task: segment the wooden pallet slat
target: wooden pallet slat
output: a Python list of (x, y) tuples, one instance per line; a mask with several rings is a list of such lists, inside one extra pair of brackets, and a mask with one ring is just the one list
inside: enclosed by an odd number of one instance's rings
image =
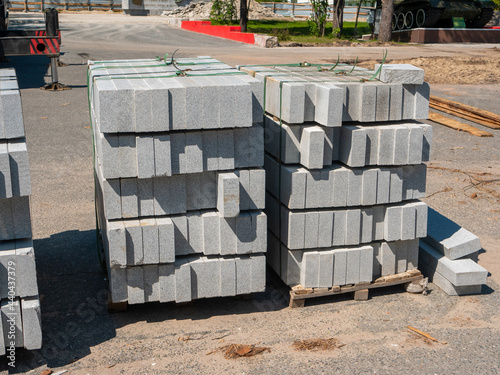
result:
[(402, 273), (383, 277), (378, 279), (373, 282), (363, 282), (353, 285), (339, 286), (335, 286), (331, 288), (305, 288), (300, 285), (295, 286), (289, 291), (290, 297), (290, 301), (289, 306), (292, 308), (304, 307), (305, 301), (306, 299), (330, 296), (348, 293), (354, 293), (354, 299), (358, 301), (368, 300), (370, 288), (371, 289), (387, 287), (404, 284), (408, 284), (418, 282), (423, 279), (423, 276), (419, 270), (413, 270)]

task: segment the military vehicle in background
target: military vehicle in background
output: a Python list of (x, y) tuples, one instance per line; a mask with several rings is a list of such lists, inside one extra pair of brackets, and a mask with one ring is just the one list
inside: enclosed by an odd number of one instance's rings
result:
[(393, 30), (400, 30), (424, 27), (452, 27), (452, 17), (463, 17), (467, 28), (483, 28), (491, 19), (494, 12), (495, 4), (490, 0), (478, 0), (474, 1), (466, 0), (394, 0)]

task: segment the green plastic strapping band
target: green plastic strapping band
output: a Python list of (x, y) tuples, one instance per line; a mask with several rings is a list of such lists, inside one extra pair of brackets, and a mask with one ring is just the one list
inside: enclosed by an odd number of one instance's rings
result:
[(96, 237), (96, 244), (99, 262), (102, 272), (106, 273), (108, 268), (104, 265), (101, 254), (102, 253), (102, 249), (100, 240), (98, 212), (97, 202), (98, 198), (97, 191), (98, 185), (96, 179), (97, 178), (96, 171), (96, 162), (95, 143), (93, 123), (92, 118), (92, 114), (91, 95), (93, 95), (93, 84), (91, 91), (90, 82), (90, 69), (87, 75), (87, 88), (88, 100), (89, 112), (91, 131), (92, 144), (93, 158), (93, 166), (94, 188), (94, 206), (95, 210), (96, 230), (95, 229)]
[(340, 60), (340, 54), (338, 54), (338, 57), (336, 62), (333, 66), (333, 67), (328, 70), (334, 70), (335, 67), (339, 64)]
[[(283, 131), (282, 126), (282, 107), (283, 97), (282, 93), (283, 83), (281, 80), (280, 85), (279, 110), (279, 155), (279, 163), (278, 186), (278, 208), (279, 212), (278, 217), (278, 236), (279, 240), (280, 258), (281, 256), (281, 227), (282, 223), (281, 196), (282, 174), (282, 138), (283, 140), (282, 131)], [(280, 263), (280, 275), (281, 273), (281, 261)]]
[(376, 78), (378, 79), (380, 78), (376, 76), (380, 76), (381, 71), (386, 59), (388, 54), (388, 50), (386, 49), (385, 48), (383, 58), (381, 63), (379, 67), (375, 73), (369, 80), (370, 81)]

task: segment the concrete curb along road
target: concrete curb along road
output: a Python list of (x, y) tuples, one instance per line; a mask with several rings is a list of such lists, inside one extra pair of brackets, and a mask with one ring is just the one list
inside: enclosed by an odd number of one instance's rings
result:
[(167, 18), (166, 21), (172, 26), (186, 30), (223, 38), (238, 41), (243, 43), (252, 44), (265, 48), (273, 48), (278, 46), (278, 42), (277, 37), (270, 36), (265, 34), (242, 33), (240, 26), (234, 26), (212, 25), (210, 21), (192, 20), (177, 18)]

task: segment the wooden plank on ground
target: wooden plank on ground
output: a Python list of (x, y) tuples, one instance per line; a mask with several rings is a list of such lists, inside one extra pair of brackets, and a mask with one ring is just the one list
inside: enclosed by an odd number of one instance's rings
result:
[(481, 117), (487, 118), (493, 121), (500, 122), (500, 115), (468, 105), (450, 100), (430, 95), (430, 100), (433, 101), (449, 106), (470, 112), (476, 115), (483, 116)]
[(492, 120), (472, 113), (458, 108), (453, 108), (449, 106), (443, 105), (441, 103), (430, 101), (429, 104), (431, 108), (465, 119), (494, 129), (500, 129), (500, 123)]
[(494, 135), (486, 131), (481, 130), (473, 126), (463, 123), (459, 121), (448, 118), (435, 112), (429, 112), (429, 120), (433, 121), (437, 123), (441, 124), (459, 131), (464, 131), (476, 136), (483, 137), (491, 137)]

